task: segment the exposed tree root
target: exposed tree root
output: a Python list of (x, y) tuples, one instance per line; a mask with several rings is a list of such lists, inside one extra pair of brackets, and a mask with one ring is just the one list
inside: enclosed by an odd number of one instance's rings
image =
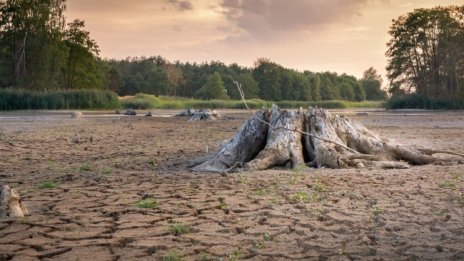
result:
[(252, 118), (248, 119), (239, 132), (234, 138), (224, 145), (211, 155), (190, 162), (189, 165), (192, 166), (194, 171), (221, 172), (226, 172), (231, 170), (242, 164), (251, 160), (262, 150), (266, 143), (268, 132), (268, 126), (262, 122), (268, 122), (270, 115), (268, 111), (257, 111)]

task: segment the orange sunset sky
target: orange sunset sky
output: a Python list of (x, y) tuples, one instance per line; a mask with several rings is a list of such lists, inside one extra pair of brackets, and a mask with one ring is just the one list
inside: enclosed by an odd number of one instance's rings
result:
[(100, 46), (102, 58), (127, 58), (125, 57), (160, 55), (172, 61), (177, 60), (187, 62), (221, 61), (227, 64), (232, 63), (249, 66), (259, 57), (265, 57), (286, 67), (302, 70), (345, 72), (359, 78), (368, 67), (373, 66), (384, 76), (387, 60), (385, 56), (386, 48), (385, 44), (389, 39), (388, 31), (392, 20), (417, 8), (427, 8), (439, 5), (463, 5), (463, 0), (417, 0), (413, 1), (399, 0), (222, 0), (134, 0), (130, 1), (110, 0), (68, 0), (66, 18), (70, 21), (76, 18), (85, 20), (87, 29)]

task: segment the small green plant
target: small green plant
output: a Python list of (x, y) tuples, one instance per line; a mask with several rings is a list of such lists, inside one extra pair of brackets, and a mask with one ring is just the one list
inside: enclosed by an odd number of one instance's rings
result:
[(181, 261), (183, 260), (178, 252), (174, 251), (171, 252), (161, 258), (162, 261)]
[(445, 209), (441, 209), (437, 214), (440, 216), (443, 216), (449, 213), (449, 211), (446, 207)]
[(191, 229), (190, 226), (184, 224), (178, 223), (173, 223), (175, 224), (170, 224), (169, 229), (170, 233), (174, 235), (174, 236), (178, 236), (183, 234), (187, 234), (190, 233)]
[(92, 165), (89, 164), (89, 163), (85, 163), (81, 165), (80, 165), (78, 169), (79, 172), (84, 172), (91, 171), (92, 169)]
[(460, 194), (457, 199), (457, 202), (462, 205), (464, 206), (464, 195), (462, 195)]
[(295, 172), (297, 173), (302, 174), (303, 174), (304, 170), (306, 170), (308, 167), (303, 163), (302, 163), (298, 165), (291, 170)]
[(100, 174), (107, 175), (111, 174), (113, 173), (113, 169), (109, 167), (105, 167), (107, 166), (103, 167), (102, 167), (100, 171), (102, 173)]
[(190, 192), (194, 192), (200, 188), (200, 187), (197, 183), (192, 181), (193, 182), (189, 182), (188, 188)]
[(269, 194), (270, 193), (268, 189), (266, 188), (263, 188), (259, 189), (256, 193), (256, 195), (260, 196), (264, 196)]
[(156, 200), (152, 198), (146, 198), (148, 199), (144, 199), (139, 201), (134, 205), (138, 208), (157, 208), (157, 204), (158, 204)]
[(228, 255), (228, 260), (231, 261), (235, 261), (240, 259), (242, 255), (241, 251), (242, 250), (238, 249), (236, 250), (232, 253)]
[(38, 186), (39, 189), (53, 189), (57, 187), (58, 187), (58, 183), (57, 183), (54, 181), (45, 181), (41, 183)]
[(383, 213), (384, 213), (384, 209), (380, 206), (372, 206), (371, 211), (371, 213), (375, 216), (377, 216)]
[(152, 159), (150, 163), (152, 166), (152, 171), (155, 176), (156, 174), (157, 166), (158, 166), (155, 160), (156, 159)]
[(300, 191), (291, 195), (290, 200), (295, 203), (303, 203), (308, 202), (310, 198), (307, 192)]
[(202, 252), (201, 251), (199, 258), (200, 261), (206, 261), (213, 260), (209, 257), (208, 253)]
[(316, 184), (314, 186), (314, 190), (319, 193), (325, 192), (327, 189), (322, 183), (318, 182), (316, 182)]
[(287, 181), (289, 185), (295, 185), (298, 181), (298, 176), (293, 174), (288, 178), (288, 181)]
[(271, 241), (272, 239), (271, 235), (269, 234), (271, 233), (265, 232), (263, 235), (263, 240), (266, 241)]
[(440, 188), (451, 189), (453, 190), (457, 188), (456, 180), (446, 180), (439, 184), (439, 186)]
[(249, 185), (250, 183), (250, 182), (247, 176), (243, 176), (243, 175), (239, 177), (238, 182), (245, 185)]
[(461, 173), (453, 173), (452, 175), (452, 179), (457, 181), (461, 180), (459, 179), (464, 175)]
[(224, 200), (224, 198), (220, 197), (219, 200), (219, 204), (214, 208), (224, 211), (225, 214), (229, 214), (230, 212), (229, 206), (228, 205)]

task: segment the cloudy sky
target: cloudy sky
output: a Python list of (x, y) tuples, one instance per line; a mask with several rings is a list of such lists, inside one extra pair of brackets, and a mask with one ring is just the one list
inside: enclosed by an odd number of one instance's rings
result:
[(384, 75), (386, 66), (385, 45), (389, 39), (388, 30), (392, 20), (416, 8), (425, 8), (440, 5), (462, 5), (462, 0), (282, 0), (85, 0), (68, 0), (66, 17), (70, 21), (76, 18), (85, 20), (87, 29), (100, 46), (102, 57), (113, 58), (160, 55), (170, 60), (205, 62), (213, 60), (249, 66), (259, 57), (265, 57), (286, 67), (302, 70), (345, 72), (360, 78), (364, 70), (372, 66)]

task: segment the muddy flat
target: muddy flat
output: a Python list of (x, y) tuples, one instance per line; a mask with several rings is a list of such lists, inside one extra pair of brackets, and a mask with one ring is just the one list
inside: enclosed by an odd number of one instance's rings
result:
[[(464, 260), (464, 165), (438, 165), (416, 166), (403, 170), (352, 169), (347, 170), (317, 169), (281, 169), (227, 174), (193, 173), (188, 170), (186, 161), (213, 152), (224, 140), (231, 139), (250, 115), (227, 110), (220, 120), (212, 122), (189, 122), (182, 117), (128, 117), (120, 116), (71, 118), (68, 114), (50, 115), (0, 114), (0, 182), (18, 190), (31, 215), (25, 218), (0, 220), (0, 260), (301, 260)], [(464, 112), (440, 113), (376, 112), (365, 114), (349, 114), (383, 137), (395, 139), (405, 144), (464, 153)]]

